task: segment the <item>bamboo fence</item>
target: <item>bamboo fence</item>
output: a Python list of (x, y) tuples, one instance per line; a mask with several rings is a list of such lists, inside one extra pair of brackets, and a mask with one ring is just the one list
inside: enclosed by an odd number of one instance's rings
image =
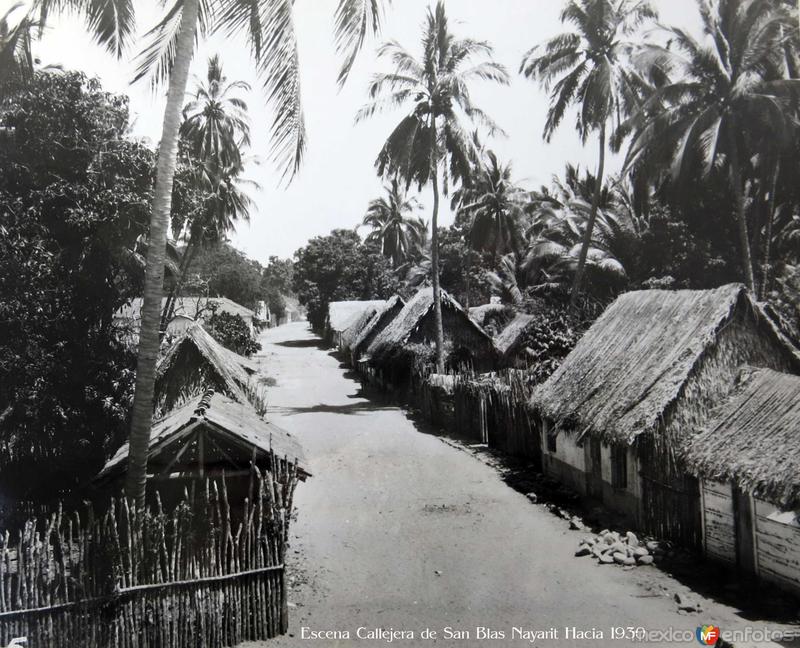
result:
[(15, 637), (27, 637), (29, 648), (49, 647), (124, 648), (168, 648), (233, 646), (243, 641), (266, 639), (284, 633), (288, 626), (284, 558), (298, 466), (272, 457), (271, 468), (262, 474), (255, 467), (247, 483), (247, 495), (239, 502), (230, 502), (225, 478), (197, 482), (172, 511), (164, 511), (159, 497), (152, 509), (136, 510), (123, 498), (113, 499), (107, 511), (97, 517), (88, 505), (84, 513), (65, 513), (62, 506), (46, 518), (31, 518), (14, 537), (9, 531), (0, 532), (0, 646), (7, 646)]

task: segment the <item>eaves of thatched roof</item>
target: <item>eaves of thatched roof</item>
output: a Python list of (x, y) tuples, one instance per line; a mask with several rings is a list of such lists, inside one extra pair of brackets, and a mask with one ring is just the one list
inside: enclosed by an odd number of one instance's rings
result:
[(199, 386), (200, 390), (211, 387), (223, 392), (240, 402), (247, 402), (247, 388), (251, 375), (257, 372), (257, 366), (255, 362), (224, 347), (213, 338), (200, 324), (196, 323), (190, 326), (172, 345), (157, 365), (155, 373), (155, 391), (157, 404), (163, 401), (167, 409), (171, 408), (173, 402), (178, 401), (186, 385), (188, 376), (202, 376), (205, 384)]
[[(296, 462), (305, 475), (309, 475), (303, 451), (298, 441), (286, 431), (260, 417), (249, 403), (240, 403), (221, 394), (209, 392), (192, 399), (153, 424), (148, 450), (148, 462), (154, 466), (166, 455), (172, 456), (178, 445), (182, 445), (201, 425), (205, 433), (223, 439), (228, 446), (232, 445), (240, 450), (243, 457), (251, 458), (254, 451), (273, 455), (281, 459), (285, 457), (291, 462)], [(127, 442), (115, 454), (106, 464), (97, 478), (102, 479), (125, 470), (129, 451)]]
[(505, 356), (516, 350), (529, 324), (534, 320), (534, 316), (526, 313), (518, 313), (512, 321), (499, 333), (494, 338), (495, 344), (499, 352)]
[(721, 331), (739, 306), (751, 309), (757, 319), (796, 362), (800, 361), (797, 352), (752, 299), (743, 284), (731, 284), (711, 290), (650, 290), (634, 291), (621, 295), (590, 328), (552, 376), (534, 390), (530, 404), (540, 415), (554, 422), (557, 430), (569, 430), (581, 436), (590, 434), (610, 443), (631, 444), (639, 434), (656, 430), (671, 405), (678, 401), (684, 386), (717, 340)]
[[(433, 290), (430, 286), (418, 291), (414, 297), (407, 302), (403, 308), (378, 336), (371, 343), (367, 352), (373, 358), (399, 350), (406, 345), (427, 314), (431, 312), (434, 306)], [(479, 325), (474, 322), (460, 304), (445, 291), (441, 289), (441, 303), (443, 309), (449, 309), (461, 315), (464, 326), (472, 328), (479, 336), (486, 338), (489, 343), (493, 345), (491, 339)]]
[(366, 311), (370, 309), (376, 309), (384, 304), (385, 300), (368, 300), (366, 301), (344, 301), (330, 302), (328, 306), (328, 318), (327, 325), (330, 331), (335, 332), (343, 332), (355, 322)]
[(716, 408), (704, 430), (689, 441), (684, 452), (684, 459), (690, 472), (705, 479), (723, 482), (730, 481), (735, 483), (744, 491), (786, 509), (800, 507), (800, 377), (771, 370), (746, 367), (741, 372), (737, 387), (727, 400)]

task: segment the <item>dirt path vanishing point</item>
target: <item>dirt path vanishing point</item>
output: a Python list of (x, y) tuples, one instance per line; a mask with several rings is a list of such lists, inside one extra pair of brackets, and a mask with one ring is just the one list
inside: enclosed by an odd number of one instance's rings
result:
[[(491, 467), (416, 427), (402, 409), (362, 397), (360, 385), (334, 355), (320, 347), (304, 322), (267, 330), (261, 338), (263, 371), (278, 381), (270, 391), (270, 419), (296, 435), (305, 448), (313, 478), (299, 485), (296, 498), (297, 518), (292, 527), (288, 575), (294, 582), (290, 594), (290, 635), (267, 642), (265, 646), (382, 646), (387, 639), (357, 638), (357, 628), (413, 631), (414, 640), (396, 638), (391, 645), (516, 646), (635, 646), (643, 643), (611, 639), (611, 627), (643, 627), (649, 630), (674, 630), (692, 638), (685, 642), (656, 641), (650, 645), (700, 645), (694, 637), (696, 626), (712, 623), (728, 631), (749, 625), (732, 608), (703, 600), (703, 614), (680, 614), (670, 594), (647, 584), (657, 576), (661, 582), (669, 578), (648, 567), (629, 571), (573, 557), (581, 533), (567, 529), (567, 523), (508, 487)], [(531, 640), (511, 637), (513, 627), (551, 632), (551, 637)], [(350, 632), (350, 639), (310, 639), (310, 631)], [(504, 633), (505, 639), (479, 638), (478, 626)], [(447, 628), (468, 633), (459, 639), (444, 637)], [(436, 632), (436, 640), (420, 638), (426, 628)], [(567, 635), (565, 628), (575, 628), (583, 636)], [(774, 644), (736, 643), (737, 647)], [(673, 592), (687, 589), (675, 581)]]

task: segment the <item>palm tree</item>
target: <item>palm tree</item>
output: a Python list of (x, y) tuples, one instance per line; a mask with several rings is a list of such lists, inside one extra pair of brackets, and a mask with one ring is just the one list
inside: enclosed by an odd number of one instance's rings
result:
[(198, 80), (193, 99), (183, 109), (184, 120), (181, 126), (181, 135), (188, 143), (191, 156), (208, 163), (214, 162), (221, 167), (229, 167), (241, 164), (241, 149), (250, 145), (250, 127), (247, 105), (243, 99), (235, 95), (235, 91), (250, 91), (250, 85), (243, 81), (228, 82), (217, 54), (208, 59), (207, 81)]
[(591, 243), (603, 182), (607, 141), (607, 128), (611, 120), (630, 113), (640, 100), (644, 84), (628, 63), (633, 44), (626, 40), (644, 21), (657, 18), (656, 12), (647, 0), (569, 0), (561, 14), (561, 22), (573, 24), (577, 31), (563, 33), (528, 51), (522, 60), (520, 71), (527, 78), (538, 80), (545, 90), (550, 91), (552, 86), (551, 103), (543, 134), (545, 141), (549, 141), (570, 106), (578, 104), (577, 131), (584, 144), (592, 132), (598, 131), (599, 149), (596, 187), (579, 255), (570, 300), (570, 309), (574, 312), (584, 273), (584, 268)]
[(721, 0), (717, 3), (703, 0), (700, 9), (706, 39), (700, 42), (684, 31), (674, 27), (666, 30), (670, 42), (668, 47), (648, 44), (636, 58), (642, 68), (668, 78), (624, 126), (622, 132), (633, 131), (633, 137), (626, 157), (626, 168), (655, 163), (671, 171), (671, 179), (680, 191), (691, 171), (698, 170), (705, 177), (724, 162), (734, 200), (745, 280), (751, 291), (755, 286), (746, 212), (743, 167), (753, 155), (763, 151), (764, 139), (782, 141), (790, 135), (792, 118), (789, 100), (800, 88), (800, 80), (780, 78), (779, 71), (784, 64), (780, 33), (791, 27), (789, 15), (776, 7), (772, 0)]
[(37, 25), (30, 12), (26, 12), (14, 25), (11, 16), (24, 8), (22, 3), (16, 3), (0, 17), (0, 100), (5, 93), (4, 87), (11, 82), (23, 80), (33, 75), (34, 61), (31, 49), (32, 34)]
[[(403, 178), (409, 187), (413, 181), (420, 189), (430, 183), (433, 190), (431, 262), (436, 335), (436, 363), (438, 372), (444, 371), (443, 338), (439, 277), (438, 215), (440, 195), (439, 179), (442, 171), (445, 191), (449, 183), (468, 182), (472, 163), (476, 156), (475, 146), (461, 125), (465, 120), (481, 123), (493, 131), (499, 130), (492, 120), (472, 102), (468, 85), (473, 80), (487, 80), (507, 85), (509, 78), (504, 66), (490, 59), (494, 49), (487, 43), (470, 39), (456, 39), (449, 29), (444, 3), (440, 0), (434, 10), (429, 9), (423, 29), (421, 58), (416, 58), (395, 41), (386, 42), (378, 51), (379, 57), (390, 59), (395, 69), (392, 73), (376, 73), (367, 90), (372, 102), (360, 110), (355, 118), (357, 122), (385, 109), (410, 105), (411, 109), (395, 128), (383, 146), (376, 162), (378, 174)], [(474, 61), (479, 57), (485, 57), (483, 61)]]
[(392, 266), (396, 269), (411, 258), (419, 256), (425, 237), (426, 225), (421, 219), (408, 215), (421, 207), (415, 197), (407, 198), (397, 179), (393, 179), (389, 185), (385, 187), (386, 196), (371, 201), (363, 220), (363, 225), (373, 228), (365, 240), (378, 242), (384, 255), (392, 260)]
[(493, 151), (488, 150), (481, 157), (475, 166), (469, 186), (463, 187), (454, 194), (454, 204), (460, 213), (470, 217), (469, 235), (472, 248), (480, 252), (489, 252), (496, 258), (508, 252), (518, 252), (521, 243), (520, 226), (528, 194), (513, 183), (511, 163), (501, 164)]

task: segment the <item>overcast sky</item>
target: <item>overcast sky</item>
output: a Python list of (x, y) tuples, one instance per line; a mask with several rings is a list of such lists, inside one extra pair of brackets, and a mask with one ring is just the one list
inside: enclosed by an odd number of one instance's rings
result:
[[(247, 176), (263, 185), (254, 195), (255, 202), (250, 225), (242, 224), (232, 236), (233, 244), (264, 264), (270, 255), (290, 256), (310, 238), (337, 228), (352, 228), (360, 222), (369, 200), (381, 194), (381, 181), (376, 177), (373, 162), (384, 140), (403, 113), (385, 114), (354, 126), (354, 114), (366, 101), (365, 89), (371, 74), (384, 66), (375, 56), (376, 41), (367, 42), (344, 89), (338, 90), (335, 82), (340, 61), (333, 48), (332, 25), (336, 0), (296, 0), (295, 19), (300, 51), (302, 89), (309, 145), (301, 171), (289, 188), (278, 188), (278, 175), (268, 162), (248, 169)], [(538, 86), (517, 74), (522, 55), (531, 47), (563, 30), (558, 18), (562, 0), (448, 0), (447, 8), (455, 35), (487, 40), (495, 46), (496, 59), (507, 66), (513, 81), (507, 88), (478, 82), (473, 85), (473, 100), (493, 117), (509, 135), (489, 142), (502, 159), (512, 160), (515, 176), (523, 186), (534, 187), (549, 183), (552, 175), (561, 171), (567, 161), (594, 169), (598, 146), (591, 139), (584, 149), (574, 129), (574, 120), (567, 118), (548, 145), (541, 138), (549, 98)], [(130, 86), (138, 43), (124, 60), (118, 61), (90, 41), (76, 18), (54, 17), (36, 52), (43, 64), (56, 63), (100, 77), (105, 89), (130, 95), (134, 135), (158, 143), (166, 90), (153, 93), (145, 82)], [(247, 80), (255, 88), (248, 99), (252, 121), (253, 153), (267, 156), (270, 113), (265, 105), (244, 44), (213, 37), (194, 55), (193, 74), (203, 75), (209, 55), (220, 53), (227, 78)], [(419, 49), (420, 29), (429, 0), (395, 0), (389, 7), (380, 41), (394, 38), (416, 54)], [(655, 0), (662, 22), (697, 30), (699, 21), (696, 0)], [(156, 22), (161, 10), (158, 0), (135, 0), (139, 33), (143, 33)], [(429, 219), (430, 197), (423, 192), (424, 218)], [(447, 226), (453, 219), (447, 210), (440, 221)], [(12, 0), (0, 0), (1, 15)], [(611, 171), (619, 167), (619, 160), (611, 159)]]

